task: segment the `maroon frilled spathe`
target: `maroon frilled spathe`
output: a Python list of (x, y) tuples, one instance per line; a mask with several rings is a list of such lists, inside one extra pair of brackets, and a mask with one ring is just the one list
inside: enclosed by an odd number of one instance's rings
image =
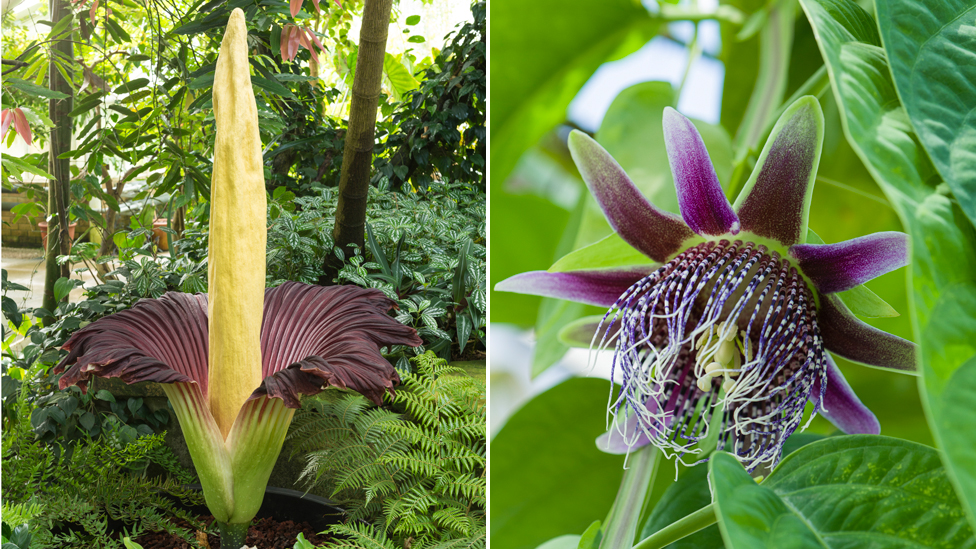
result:
[[(399, 380), (397, 372), (379, 351), (383, 347), (397, 345), (419, 346), (423, 343), (413, 328), (401, 324), (387, 314), (396, 304), (378, 290), (349, 286), (324, 287), (288, 282), (266, 291), (261, 336), (263, 383), (252, 392), (250, 400), (263, 396), (282, 399), (288, 408), (299, 408), (299, 394), (313, 395), (329, 386), (352, 389), (380, 405), (384, 391), (392, 393)], [(70, 352), (53, 370), (62, 373), (60, 388), (77, 385), (85, 392), (91, 376), (118, 378), (128, 384), (147, 381), (162, 383), (192, 382), (198, 384), (204, 397), (208, 396), (208, 336), (207, 295), (170, 292), (157, 299), (142, 299), (131, 309), (105, 317), (75, 332), (62, 348)]]

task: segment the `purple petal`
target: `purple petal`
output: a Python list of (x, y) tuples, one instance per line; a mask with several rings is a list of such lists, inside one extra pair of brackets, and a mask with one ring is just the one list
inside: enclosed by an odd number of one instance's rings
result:
[(770, 134), (751, 177), (736, 202), (736, 210), (743, 230), (776, 240), (787, 246), (802, 242), (806, 235), (810, 201), (822, 147), (824, 122), (820, 106), (815, 97), (807, 96), (798, 100), (784, 112)]
[(739, 221), (722, 189), (702, 138), (691, 121), (670, 107), (665, 107), (663, 118), (664, 137), (670, 166), (675, 182), (681, 215), (686, 224), (698, 235), (720, 235), (728, 233), (736, 234), (739, 230)]
[(64, 372), (59, 383), (61, 390), (73, 384), (86, 391), (88, 382), (92, 376), (117, 377), (126, 383), (149, 381), (161, 383), (196, 382), (204, 398), (208, 393), (208, 347), (207, 296), (203, 294), (194, 295), (170, 292), (157, 299), (142, 299), (133, 308), (100, 319), (74, 333), (62, 347), (70, 353), (53, 369), (54, 374)]
[(569, 136), (568, 143), (573, 158), (591, 192), (601, 207), (611, 227), (629, 244), (655, 261), (664, 262), (681, 248), (683, 242), (695, 235), (677, 216), (657, 209), (643, 196), (621, 167), (604, 148), (586, 134), (574, 130)]
[(535, 271), (519, 274), (497, 283), (494, 290), (550, 297), (605, 307), (611, 307), (624, 292), (634, 284), (655, 270), (654, 265), (643, 267), (637, 266), (617, 269), (559, 272)]
[(906, 234), (897, 232), (882, 232), (839, 243), (822, 245), (806, 244), (793, 245), (790, 249), (790, 254), (799, 261), (799, 265), (804, 274), (812, 280), (820, 292), (827, 293), (839, 292), (850, 289), (876, 277), (908, 264), (909, 258)]
[(836, 354), (850, 360), (882, 368), (913, 372), (917, 371), (916, 358), (916, 347), (914, 343), (875, 328), (857, 319), (840, 299), (834, 295), (822, 294), (820, 298), (820, 305), (818, 313), (818, 323), (825, 347)]
[[(832, 359), (828, 354), (827, 361), (827, 385), (823, 400), (823, 408), (818, 412), (843, 432), (849, 434), (880, 434), (880, 425), (875, 415), (864, 405), (853, 391)], [(813, 389), (812, 395), (816, 397), (820, 395), (820, 378), (817, 376)]]
[[(622, 426), (618, 424), (612, 425), (609, 431), (596, 438), (597, 449), (610, 454), (626, 454), (651, 443), (646, 431), (640, 427), (640, 418), (635, 414), (628, 414)], [(655, 414), (659, 408), (656, 401), (652, 398), (646, 401), (646, 408)], [(635, 439), (633, 433), (638, 433)]]
[(316, 394), (327, 386), (351, 388), (380, 405), (383, 392), (390, 392), (399, 379), (397, 372), (380, 353), (380, 347), (396, 345), (417, 346), (423, 344), (414, 329), (401, 324), (387, 314), (396, 304), (378, 290), (347, 286), (323, 287), (287, 282), (266, 292), (261, 340), (264, 382), (248, 399), (253, 400), (265, 395), (283, 399), (287, 407), (298, 408), (298, 394)]

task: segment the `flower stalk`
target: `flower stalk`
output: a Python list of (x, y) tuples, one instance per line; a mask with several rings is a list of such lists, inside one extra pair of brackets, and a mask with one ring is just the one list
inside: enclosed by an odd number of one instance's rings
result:
[(301, 394), (313, 395), (330, 386), (356, 390), (379, 405), (384, 393), (392, 393), (400, 377), (379, 351), (384, 346), (422, 344), (414, 329), (401, 324), (387, 314), (396, 304), (377, 290), (346, 286), (318, 287), (290, 282), (265, 290), (266, 200), (257, 109), (251, 86), (247, 53), (247, 32), (242, 9), (231, 13), (216, 66), (213, 100), (217, 129), (210, 211), (209, 295), (169, 292), (157, 300), (143, 299), (131, 309), (100, 319), (74, 333), (62, 348), (70, 352), (53, 371), (61, 374), (60, 388), (76, 384), (85, 392), (91, 376), (116, 377), (127, 383), (150, 381), (161, 383), (179, 420), (209, 508), (219, 525), (223, 549), (240, 549), (249, 525), (258, 510)]

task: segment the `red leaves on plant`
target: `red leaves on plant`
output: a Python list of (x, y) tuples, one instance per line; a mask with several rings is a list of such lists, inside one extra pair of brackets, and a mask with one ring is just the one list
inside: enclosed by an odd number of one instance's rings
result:
[(312, 57), (315, 62), (318, 63), (318, 56), (311, 43), (306, 33), (307, 32), (311, 35), (311, 31), (306, 27), (299, 30), (299, 37), (301, 45), (310, 51)]
[(93, 3), (89, 13), (90, 17), (91, 24), (94, 28), (96, 25), (96, 11), (98, 7), (99, 0), (95, 0)]
[(319, 1), (320, 0), (312, 0), (317, 13), (318, 14), (322, 13), (321, 12)]
[(283, 60), (290, 61), (294, 59), (297, 54), (300, 43), (299, 35), (301, 31), (297, 26), (290, 24), (286, 24), (282, 29), (280, 41), (281, 54)]
[(303, 4), (303, 0), (290, 0), (290, 11), (293, 19), (301, 9)]
[(14, 127), (18, 135), (20, 135), (28, 145), (32, 145), (32, 136), (29, 124), (28, 123), (24, 114), (20, 108), (14, 108), (12, 114)]
[(9, 109), (3, 109), (0, 113), (0, 140), (3, 140), (5, 138), (11, 124), (13, 120), (13, 112)]

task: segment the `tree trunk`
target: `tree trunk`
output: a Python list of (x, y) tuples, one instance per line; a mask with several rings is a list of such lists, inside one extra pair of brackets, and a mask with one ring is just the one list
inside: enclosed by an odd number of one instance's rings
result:
[[(57, 305), (54, 293), (55, 282), (61, 277), (69, 277), (71, 266), (67, 263), (59, 266), (56, 259), (58, 255), (68, 255), (70, 248), (68, 232), (67, 204), (69, 200), (70, 160), (57, 158), (71, 149), (72, 121), (68, 114), (72, 109), (72, 87), (62, 76), (52, 59), (49, 69), (49, 89), (70, 95), (65, 99), (49, 99), (49, 116), (54, 124), (50, 137), (49, 170), (56, 178), (49, 181), (48, 218), (48, 234), (46, 256), (46, 272), (42, 307), (52, 313)], [(52, 55), (70, 60), (74, 58), (71, 37), (71, 23), (61, 38), (52, 44)], [(68, 0), (49, 0), (50, 19), (56, 23), (71, 13)], [(44, 323), (52, 320), (49, 316)]]
[[(348, 130), (344, 146), (344, 154), (339, 186), (339, 195), (333, 233), (336, 248), (343, 248), (346, 258), (352, 255), (356, 245), (361, 251), (364, 247), (366, 206), (370, 176), (375, 127), (388, 29), (391, 12), (392, 0), (366, 0), (364, 10), (353, 88)], [(330, 285), (343, 264), (333, 253), (325, 259), (319, 285)]]

